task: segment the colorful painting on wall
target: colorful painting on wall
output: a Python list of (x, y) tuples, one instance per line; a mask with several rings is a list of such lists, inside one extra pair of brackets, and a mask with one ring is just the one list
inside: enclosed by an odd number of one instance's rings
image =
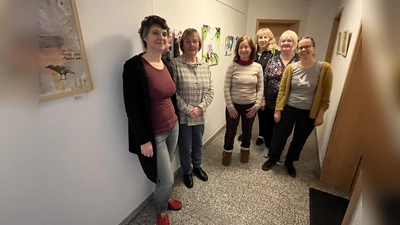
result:
[(225, 38), (225, 56), (229, 56), (232, 55), (232, 52), (234, 48), (235, 40), (234, 36), (228, 35)]
[(87, 61), (78, 17), (76, 7), (74, 0), (65, 0), (61, 1), (55, 0), (40, 0), (39, 5), (39, 98), (40, 101), (54, 99), (89, 91), (93, 90), (91, 78)]
[(217, 27), (212, 27), (207, 25), (203, 25), (202, 30), (202, 40), (203, 44), (202, 49), (203, 49), (202, 53), (202, 57), (203, 61), (207, 62), (211, 65), (215, 65), (219, 63), (219, 58), (220, 40), (221, 28)]

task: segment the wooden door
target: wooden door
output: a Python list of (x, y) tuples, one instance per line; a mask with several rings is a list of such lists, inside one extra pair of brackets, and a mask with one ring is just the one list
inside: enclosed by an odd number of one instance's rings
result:
[(356, 46), (349, 68), (339, 105), (323, 165), (320, 178), (321, 182), (337, 187), (349, 190), (351, 190), (360, 163), (362, 152), (362, 141), (361, 102), (363, 99), (361, 84), (363, 79), (363, 75), (360, 68), (362, 68), (362, 40), (361, 29), (360, 29)]
[(280, 37), (283, 32), (287, 30), (291, 30), (298, 34), (300, 22), (300, 20), (273, 20), (261, 19), (257, 19), (256, 24), (256, 33), (259, 29), (263, 28), (267, 28), (271, 30), (274, 35), (277, 42), (278, 43)]

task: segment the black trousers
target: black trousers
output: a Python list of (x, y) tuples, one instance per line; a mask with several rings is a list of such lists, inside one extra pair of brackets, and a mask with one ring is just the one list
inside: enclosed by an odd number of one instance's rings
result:
[(248, 113), (247, 109), (252, 108), (254, 104), (243, 105), (235, 104), (234, 105), (235, 108), (238, 112), (239, 116), (235, 119), (234, 119), (230, 117), (228, 109), (226, 108), (225, 112), (226, 118), (226, 130), (224, 140), (224, 149), (227, 150), (233, 150), (234, 146), (234, 139), (237, 131), (237, 127), (239, 123), (240, 119), (242, 122), (242, 136), (241, 147), (244, 149), (248, 149), (250, 148), (250, 144), (252, 133), (252, 128), (255, 117), (255, 116), (251, 118), (247, 118), (246, 115)]
[(267, 113), (263, 110), (259, 109), (257, 112), (258, 116), (259, 130), (259, 131), (258, 135), (262, 137), (266, 136), (265, 135), (265, 129), (266, 131), (265, 122), (265, 116), (266, 118), (265, 113)]
[(286, 144), (288, 138), (292, 132), (294, 126), (293, 138), (286, 156), (286, 161), (291, 162), (298, 161), (301, 152), (307, 139), (312, 132), (315, 126), (314, 123), (314, 119), (309, 118), (310, 110), (304, 110), (296, 108), (286, 105), (284, 109), (281, 113), (281, 118), (279, 122), (275, 124), (273, 136), (270, 147), (268, 156), (274, 161), (279, 161), (282, 153)]
[(265, 114), (264, 123), (264, 142), (266, 147), (269, 148), (272, 140), (274, 127), (275, 126), (274, 115), (275, 110), (267, 107), (265, 107), (264, 114)]

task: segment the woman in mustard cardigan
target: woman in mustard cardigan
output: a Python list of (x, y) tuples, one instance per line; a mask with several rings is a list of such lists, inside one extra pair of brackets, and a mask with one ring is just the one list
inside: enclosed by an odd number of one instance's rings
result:
[(325, 112), (329, 106), (333, 77), (332, 70), (330, 64), (326, 62), (320, 62), (314, 59), (315, 43), (314, 39), (308, 35), (300, 39), (298, 45), (298, 49), (300, 61), (287, 66), (282, 77), (277, 98), (274, 119), (276, 123), (273, 136), (268, 155), (269, 159), (263, 164), (262, 169), (266, 171), (270, 170), (280, 158), (286, 144), (287, 138), (291, 135), (294, 126), (293, 139), (291, 143), (284, 163), (288, 173), (292, 177), (296, 177), (296, 170), (293, 165), (293, 161), (298, 161), (300, 154), (307, 139), (313, 130), (315, 126), (320, 126), (323, 122), (323, 117)]

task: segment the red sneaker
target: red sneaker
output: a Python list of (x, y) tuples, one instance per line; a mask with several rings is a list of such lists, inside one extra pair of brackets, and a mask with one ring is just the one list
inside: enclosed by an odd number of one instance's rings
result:
[(157, 225), (170, 225), (169, 220), (167, 213), (157, 213)]
[(178, 201), (180, 200), (174, 199), (169, 199), (168, 202), (168, 208), (169, 210), (173, 210), (177, 211), (181, 209), (182, 207), (182, 202)]

